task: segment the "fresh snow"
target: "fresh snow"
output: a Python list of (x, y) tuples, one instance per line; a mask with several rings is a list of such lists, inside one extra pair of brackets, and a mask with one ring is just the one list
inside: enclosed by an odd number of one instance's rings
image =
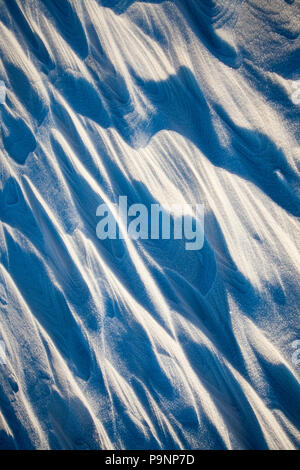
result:
[[(300, 0), (144, 0), (0, 0), (0, 136), (1, 158), (0, 207), (0, 449), (296, 449), (300, 447), (300, 411), (299, 232)], [(187, 251), (184, 240), (100, 239), (96, 235), (98, 205), (117, 205), (120, 196), (127, 196), (129, 203), (205, 206), (204, 244), (201, 250)]]

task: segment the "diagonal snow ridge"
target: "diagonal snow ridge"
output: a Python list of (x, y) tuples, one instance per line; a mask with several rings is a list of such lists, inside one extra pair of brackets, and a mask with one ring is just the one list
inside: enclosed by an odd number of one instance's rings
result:
[[(0, 7), (0, 132), (1, 161), (0, 208), (0, 449), (298, 449), (300, 444), (299, 367), (295, 346), (300, 341), (299, 314), (299, 154), (299, 106), (293, 96), (299, 76), (300, 2), (249, 0), (113, 0), (3, 0)], [(123, 239), (97, 239), (97, 206), (106, 203), (122, 231), (122, 222), (116, 208), (120, 196), (127, 196), (129, 204), (205, 205), (204, 245), (199, 251), (187, 251), (182, 239), (130, 239), (123, 226)]]

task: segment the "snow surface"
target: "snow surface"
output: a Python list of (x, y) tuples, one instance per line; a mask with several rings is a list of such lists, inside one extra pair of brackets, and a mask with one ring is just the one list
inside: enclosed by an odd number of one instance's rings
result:
[[(0, 105), (1, 144), (0, 243), (0, 339), (5, 345), (6, 363), (0, 365), (0, 449), (294, 449), (300, 446), (300, 410), (299, 361), (293, 361), (293, 343), (300, 339), (299, 304), (299, 156), (300, 105), (292, 102), (293, 82), (300, 79), (300, 0), (144, 0), (0, 0), (0, 78), (6, 85), (5, 103)], [(96, 209), (101, 203), (116, 204), (120, 195), (127, 195), (130, 202), (205, 205), (205, 243), (201, 251), (186, 251), (182, 240), (98, 240)]]

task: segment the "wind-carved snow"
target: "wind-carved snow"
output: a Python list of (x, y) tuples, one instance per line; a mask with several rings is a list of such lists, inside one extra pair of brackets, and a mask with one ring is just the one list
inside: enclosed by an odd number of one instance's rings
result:
[[(299, 366), (293, 345), (300, 339), (299, 316), (299, 139), (299, 107), (292, 98), (299, 77), (300, 1), (230, 0), (118, 1), (90, 0), (2, 0), (0, 7), (0, 77), (6, 89), (0, 104), (1, 133), (0, 258), (0, 339), (5, 347), (5, 360), (0, 365), (0, 448), (41, 449), (299, 449)], [(185, 251), (184, 240), (98, 240), (96, 208), (103, 203), (115, 204), (125, 194), (131, 204), (205, 204), (205, 244), (200, 251)]]

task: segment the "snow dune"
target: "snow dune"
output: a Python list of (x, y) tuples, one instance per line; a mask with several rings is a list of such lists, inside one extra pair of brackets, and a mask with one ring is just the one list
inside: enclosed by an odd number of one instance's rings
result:
[[(6, 101), (0, 105), (1, 132), (0, 243), (0, 338), (6, 346), (6, 363), (0, 365), (0, 449), (295, 449), (300, 447), (300, 402), (299, 363), (293, 361), (293, 342), (300, 339), (299, 304), (299, 223), (299, 105), (292, 103), (293, 82), (300, 79), (300, 0), (265, 0), (1, 0), (0, 5), (0, 78), (6, 85)], [(131, 204), (205, 204), (205, 244), (200, 251), (186, 251), (184, 240), (98, 240), (96, 208), (104, 202), (112, 206), (124, 194)]]

